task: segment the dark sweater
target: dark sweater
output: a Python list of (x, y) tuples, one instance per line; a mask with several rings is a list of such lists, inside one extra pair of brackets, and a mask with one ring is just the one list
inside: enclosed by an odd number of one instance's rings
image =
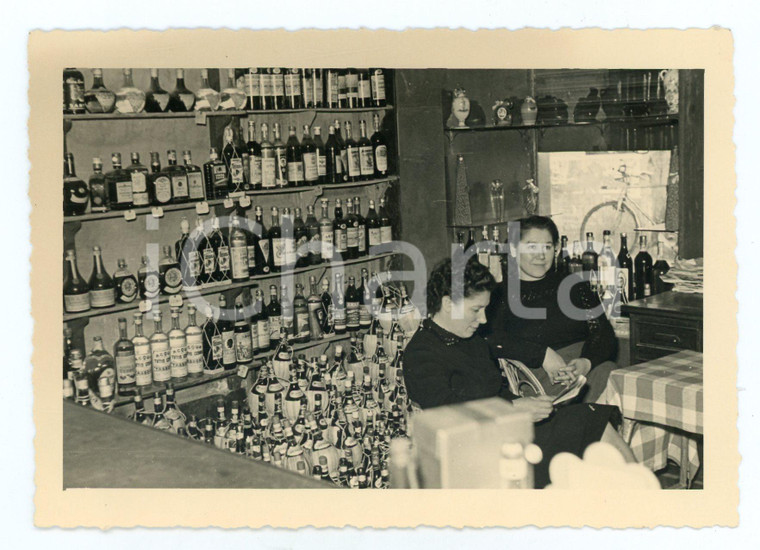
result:
[[(584, 342), (581, 357), (589, 359), (593, 367), (606, 361), (615, 359), (617, 352), (617, 339), (610, 323), (601, 309), (599, 299), (588, 283), (576, 275), (570, 275), (575, 281), (569, 292), (571, 304), (587, 312), (584, 319), (571, 319), (561, 310), (558, 301), (558, 292), (563, 276), (552, 271), (539, 281), (520, 281), (519, 302), (516, 289), (507, 289), (507, 278), (494, 292), (487, 312), (488, 324), (481, 329), (481, 335), (485, 336), (492, 345), (498, 344), (505, 350), (503, 355), (521, 361), (533, 369), (542, 366), (547, 347), (557, 350), (573, 343)], [(524, 319), (517, 315), (510, 306), (507, 297), (511, 290), (513, 304), (521, 304), (527, 308), (546, 308), (545, 319)], [(596, 307), (596, 316), (590, 311)]]

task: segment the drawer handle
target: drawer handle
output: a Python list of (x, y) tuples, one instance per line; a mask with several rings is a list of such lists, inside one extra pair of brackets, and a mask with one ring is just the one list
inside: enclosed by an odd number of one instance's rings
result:
[(673, 334), (663, 333), (654, 333), (654, 340), (655, 340), (672, 344), (681, 344), (681, 340), (679, 336)]

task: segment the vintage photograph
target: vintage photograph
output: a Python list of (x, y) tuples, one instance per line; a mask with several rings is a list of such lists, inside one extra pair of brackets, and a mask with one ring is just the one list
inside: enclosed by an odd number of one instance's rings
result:
[(63, 248), (43, 258), (58, 296), (60, 367), (43, 366), (63, 392), (45, 407), (61, 402), (59, 483), (64, 495), (106, 489), (314, 489), (327, 498), (344, 490), (394, 496), (445, 489), (638, 491), (643, 501), (663, 493), (698, 494), (723, 487), (709, 476), (712, 439), (705, 437), (704, 317), (706, 77), (704, 66), (618, 62), (595, 68), (521, 66), (505, 68), (409, 67), (402, 63), (305, 64), (302, 57), (251, 67), (206, 55), (181, 67), (134, 58), (130, 67), (86, 64), (74, 55), (57, 70), (58, 120), (62, 150), (45, 152), (51, 164), (63, 160), (61, 179), (62, 217), (56, 217)]

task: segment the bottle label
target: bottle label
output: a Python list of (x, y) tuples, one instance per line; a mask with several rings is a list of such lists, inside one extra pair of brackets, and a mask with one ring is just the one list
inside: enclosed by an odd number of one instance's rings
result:
[(350, 302), (346, 301), (346, 324), (348, 328), (358, 328), (359, 324), (359, 316), (360, 312), (359, 309), (360, 305), (359, 302)]
[(267, 265), (269, 261), (270, 257), (270, 244), (268, 239), (263, 238), (259, 240), (258, 245), (264, 260), (264, 264)]
[(273, 259), (274, 265), (280, 267), (285, 264), (285, 256), (286, 252), (285, 247), (286, 246), (284, 238), (276, 238), (272, 240), (272, 247)]
[(360, 165), (361, 175), (365, 176), (369, 175), (370, 176), (374, 174), (374, 169), (373, 152), (371, 146), (362, 146), (359, 151), (360, 155)]
[(284, 96), (284, 79), (282, 74), (272, 75), (272, 83), (273, 95), (277, 97), (280, 96)]
[(255, 244), (247, 245), (247, 262), (249, 271), (254, 270), (256, 266), (255, 259), (255, 255), (256, 249)]
[(136, 375), (136, 364), (135, 355), (132, 353), (116, 353), (115, 359), (118, 385), (129, 385), (135, 383)]
[(273, 157), (262, 157), (261, 162), (261, 181), (263, 189), (270, 189), (276, 187), (276, 159)]
[(287, 162), (287, 175), (288, 181), (292, 183), (304, 181), (304, 167), (303, 162)]
[(223, 338), (221, 334), (216, 334), (212, 337), (211, 342), (212, 357), (214, 362), (218, 362), (222, 360), (224, 353), (224, 347)]
[(293, 262), (295, 262), (298, 256), (302, 257), (307, 257), (311, 254), (306, 251), (306, 246), (309, 241), (308, 236), (304, 233), (295, 243), (295, 247), (293, 253)]
[(239, 363), (251, 362), (253, 356), (252, 347), (252, 339), (250, 330), (245, 330), (244, 332), (235, 332), (235, 345), (236, 361)]
[(118, 296), (118, 300), (123, 303), (130, 303), (136, 298), (137, 292), (137, 284), (135, 279), (132, 275), (123, 277), (114, 280)]
[(260, 74), (260, 90), (262, 95), (266, 97), (272, 97), (274, 94), (274, 90), (273, 83), (274, 77), (270, 74)]
[(359, 323), (360, 327), (365, 328), (370, 326), (372, 321), (372, 315), (369, 307), (365, 305), (361, 305), (359, 309)]
[(347, 249), (347, 230), (342, 228), (334, 230), (333, 243), (334, 241), (335, 250), (338, 252), (345, 252)]
[(243, 81), (243, 87), (247, 96), (251, 98), (257, 97), (261, 94), (260, 75), (256, 73), (249, 73), (244, 74)]
[(189, 197), (188, 186), (188, 181), (186, 175), (173, 175), (171, 180), (172, 189), (174, 198), (185, 198)]
[(616, 282), (615, 282), (618, 292), (621, 296), (621, 301), (622, 299), (624, 304), (633, 299), (633, 297), (628, 295), (629, 287), (629, 273), (627, 268), (617, 268), (616, 271)]
[(149, 343), (133, 343), (135, 346), (135, 381), (138, 386), (149, 386), (152, 382), (152, 357)]
[(387, 149), (387, 145), (380, 145), (375, 148), (374, 154), (375, 160), (375, 165), (378, 172), (384, 173), (388, 171)]
[(159, 176), (154, 181), (154, 189), (156, 201), (162, 204), (165, 204), (171, 201), (172, 195), (172, 191), (171, 182), (167, 176)]
[(249, 175), (250, 182), (252, 186), (258, 186), (262, 185), (262, 160), (261, 156), (251, 155), (249, 157)]
[(295, 336), (300, 339), (308, 339), (310, 335), (309, 318), (309, 314), (308, 310), (306, 311), (300, 311), (296, 313), (295, 325), (296, 327), (295, 332)]
[(180, 337), (169, 337), (170, 345), (170, 374), (172, 378), (184, 378), (188, 373), (186, 340), (184, 334)]
[(144, 295), (148, 298), (152, 298), (157, 296), (159, 292), (160, 288), (160, 282), (159, 277), (156, 273), (152, 272), (147, 274), (143, 280)]
[(384, 243), (389, 243), (393, 240), (392, 237), (392, 230), (391, 226), (383, 226), (380, 228), (381, 236), (381, 242)]
[(303, 165), (304, 177), (306, 181), (316, 181), (319, 176), (318, 170), (317, 155), (315, 152), (303, 153)]
[(64, 295), (64, 307), (67, 312), (81, 312), (90, 309), (90, 302), (89, 293), (83, 294), (72, 294)]
[(217, 260), (218, 266), (220, 271), (225, 272), (230, 271), (230, 252), (228, 246), (220, 246), (217, 251)]
[(115, 305), (115, 292), (114, 288), (107, 288), (109, 289), (90, 290), (90, 303), (92, 307), (109, 307)]
[(241, 158), (234, 157), (230, 159), (229, 170), (229, 175), (231, 184), (236, 187), (236, 191), (244, 182), (244, 177), (243, 162)]
[(296, 244), (295, 240), (291, 237), (287, 237), (283, 239), (284, 241), (284, 265), (288, 265), (291, 266), (295, 264), (297, 259), (296, 252)]
[(357, 229), (358, 249), (360, 253), (366, 252), (366, 225), (359, 225)]
[(248, 271), (249, 267), (248, 254), (248, 250), (247, 246), (232, 246), (230, 250), (231, 252), (231, 259), (232, 279), (248, 279), (249, 275)]
[(227, 169), (226, 165), (222, 164), (214, 164), (211, 169), (212, 177), (212, 186), (215, 191), (227, 191)]
[(115, 183), (116, 191), (116, 200), (117, 204), (127, 204), (133, 202), (133, 193), (131, 180), (126, 181), (120, 181)]
[(203, 200), (205, 196), (202, 174), (199, 172), (189, 172), (187, 175), (187, 182), (189, 197), (192, 200)]
[(161, 382), (169, 380), (171, 377), (171, 354), (168, 342), (151, 343), (153, 374), (153, 380), (157, 382)]
[(365, 98), (369, 99), (371, 97), (370, 84), (368, 80), (359, 80), (358, 83), (358, 94), (359, 98)]
[(280, 341), (280, 331), (282, 327), (282, 317), (274, 315), (269, 317), (269, 329), (270, 341)]
[(326, 176), (326, 155), (320, 154), (318, 150), (316, 154), (317, 162), (317, 171), (318, 177), (322, 177)]
[(321, 253), (322, 259), (327, 261), (332, 259), (334, 251), (333, 243), (334, 241), (334, 235), (333, 231), (329, 228), (323, 231), (320, 227)]
[(234, 364), (236, 360), (235, 349), (234, 331), (230, 330), (227, 331), (223, 331), (221, 335), (223, 347), (222, 363), (226, 365)]
[(326, 84), (327, 88), (326, 99), (328, 106), (336, 106), (338, 99), (338, 91), (339, 85), (337, 72), (333, 71), (328, 71), (327, 74)]
[(202, 270), (202, 261), (200, 252), (196, 250), (191, 250), (188, 255), (188, 265), (187, 263), (190, 278), (193, 283), (197, 281), (197, 278), (201, 276)]
[(184, 105), (186, 111), (191, 111), (196, 99), (195, 94), (191, 93), (182, 93), (178, 94), (180, 99)]
[(187, 333), (186, 337), (187, 341), (187, 372), (193, 374), (198, 374), (203, 372), (204, 365), (203, 352), (203, 340), (201, 331), (194, 333)]
[(275, 167), (276, 171), (275, 175), (276, 185), (282, 187), (286, 187), (288, 182), (287, 177), (287, 161), (284, 148), (279, 148), (275, 150), (276, 163)]
[(144, 173), (139, 171), (133, 171), (131, 174), (131, 179), (133, 195), (133, 202), (134, 206), (147, 206), (149, 203), (149, 196), (147, 191), (146, 178)]
[(268, 318), (264, 320), (260, 320), (256, 323), (256, 327), (258, 336), (259, 348), (264, 350), (270, 346), (270, 331)]
[(171, 294), (177, 294), (181, 290), (182, 284), (182, 275), (180, 269), (177, 267), (171, 267), (164, 272), (164, 292)]
[(347, 151), (348, 157), (348, 175), (351, 177), (357, 177), (361, 175), (360, 154), (358, 147), (354, 147), (349, 151)]
[(208, 275), (212, 274), (215, 270), (216, 263), (215, 259), (215, 255), (214, 251), (212, 247), (208, 247), (203, 250), (203, 262), (204, 270)]
[(371, 77), (372, 87), (372, 97), (375, 102), (387, 99), (386, 98), (385, 87), (385, 82), (383, 72), (376, 71)]
[(290, 98), (300, 96), (301, 94), (301, 89), (299, 75), (297, 74), (287, 73), (284, 78), (284, 92), (286, 96)]
[(348, 225), (346, 232), (346, 248), (358, 248), (358, 226)]

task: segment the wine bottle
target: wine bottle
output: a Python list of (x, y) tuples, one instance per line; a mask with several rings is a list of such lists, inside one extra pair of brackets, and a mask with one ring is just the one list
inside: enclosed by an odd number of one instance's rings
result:
[(596, 292), (599, 279), (598, 255), (594, 247), (594, 238), (592, 232), (586, 232), (586, 238), (587, 242), (586, 247), (581, 257), (583, 269), (587, 274), (592, 290)]
[(235, 368), (236, 358), (234, 327), (234, 321), (230, 318), (231, 314), (227, 307), (226, 297), (223, 294), (219, 296), (219, 316), (217, 324), (222, 342), (222, 365), (225, 370), (231, 370)]
[(214, 282), (222, 284), (227, 284), (230, 280), (230, 258), (229, 241), (220, 229), (218, 217), (214, 217), (212, 221), (212, 233), (208, 238), (210, 246), (214, 249), (216, 262), (214, 276)]
[(370, 140), (372, 146), (375, 174), (373, 175), (377, 178), (385, 178), (388, 174), (388, 148), (387, 141), (380, 128), (380, 120), (378, 112), (373, 114), (373, 133)]
[(370, 199), (368, 212), (366, 220), (368, 247), (368, 251), (373, 247), (382, 244), (381, 224), (380, 219), (375, 209), (375, 201)]
[(384, 69), (376, 68), (371, 70), (371, 86), (373, 103), (375, 107), (382, 107), (386, 106), (387, 102), (386, 98), (385, 77), (383, 70)]
[(287, 149), (286, 145), (281, 139), (279, 123), (274, 123), (273, 129), (274, 135), (273, 147), (275, 156), (275, 183), (276, 187), (283, 188), (288, 186), (287, 168), (288, 164), (287, 155)]
[(168, 92), (161, 88), (159, 81), (158, 68), (151, 68), (150, 73), (151, 77), (149, 87), (146, 93), (145, 111), (153, 113), (162, 112), (166, 111), (169, 105), (170, 95)]
[(268, 69), (271, 78), (272, 94), (272, 106), (267, 108), (277, 110), (281, 110), (285, 108), (284, 74), (282, 69), (278, 67)]
[(152, 385), (152, 354), (149, 339), (143, 335), (143, 326), (142, 313), (136, 311), (133, 315), (135, 330), (135, 334), (132, 340), (135, 360), (135, 382), (137, 389)]
[(75, 313), (89, 310), (90, 306), (89, 287), (79, 272), (76, 261), (76, 252), (72, 249), (68, 249), (65, 254), (63, 291), (64, 299), (64, 308), (66, 312)]
[(158, 272), (149, 264), (149, 260), (147, 256), (142, 256), (142, 262), (141, 266), (138, 270), (138, 286), (140, 298), (152, 300), (158, 296), (160, 289), (160, 280)]
[(196, 100), (195, 94), (193, 92), (186, 88), (184, 80), (184, 69), (177, 69), (176, 74), (176, 81), (174, 90), (170, 94), (168, 106), (168, 111), (175, 112), (187, 112), (192, 111)]
[(325, 102), (324, 107), (331, 109), (335, 109), (340, 107), (339, 98), (339, 71), (336, 69), (325, 69)]
[(205, 185), (202, 171), (199, 166), (192, 164), (191, 150), (183, 150), (183, 168), (185, 172), (187, 180), (187, 188), (189, 201), (200, 201), (205, 200)]
[(316, 276), (312, 275), (309, 277), (310, 293), (306, 301), (306, 305), (308, 313), (309, 331), (309, 336), (312, 341), (319, 340), (322, 336), (322, 329), (325, 316), (321, 300), (317, 292)]
[(83, 180), (77, 177), (75, 170), (73, 153), (66, 153), (64, 159), (63, 211), (65, 216), (72, 216), (84, 214), (89, 200), (90, 192), (87, 186)]
[(246, 217), (243, 217), (241, 224), (241, 229), (243, 230), (246, 240), (247, 253), (248, 271), (249, 278), (258, 274), (258, 268), (259, 264), (262, 260), (259, 256), (259, 247), (258, 242), (259, 238), (255, 233), (250, 220)]
[(335, 132), (335, 136), (338, 143), (341, 155), (342, 181), (349, 181), (348, 164), (348, 156), (345, 144), (341, 132), (341, 127), (339, 119), (335, 119), (334, 124)]
[(262, 122), (261, 129), (261, 153), (262, 189), (274, 189), (277, 185), (278, 159), (273, 146), (268, 137), (268, 125)]
[(127, 269), (127, 265), (125, 259), (118, 259), (117, 264), (117, 269), (114, 273), (113, 278), (113, 282), (115, 290), (115, 298), (117, 303), (131, 303), (136, 298), (138, 286), (136, 277)]
[(652, 267), (653, 267), (651, 255), (647, 252), (647, 239), (646, 235), (640, 235), (639, 240), (639, 251), (634, 260), (634, 271), (635, 293), (636, 298), (639, 299), (646, 297), (645, 292), (647, 285), (652, 288)]
[(348, 181), (354, 182), (362, 180), (360, 153), (359, 145), (352, 139), (352, 127), (350, 122), (346, 121), (344, 125), (346, 133), (345, 144), (345, 148), (348, 168), (347, 172), (348, 176)]
[(111, 401), (116, 389), (116, 367), (114, 359), (105, 349), (100, 336), (93, 337), (93, 344), (89, 354), (85, 357), (84, 366), (84, 372), (88, 381), (89, 389), (99, 397), (104, 406)]
[(256, 132), (255, 121), (249, 119), (248, 126), (248, 136), (249, 140), (246, 145), (248, 153), (248, 157), (249, 167), (248, 166), (250, 188), (253, 190), (258, 190), (262, 189), (262, 148), (256, 140)]
[(381, 234), (381, 242), (384, 244), (392, 242), (393, 238), (392, 233), (392, 227), (391, 220), (386, 208), (385, 199), (381, 196), (379, 207), (379, 214)]
[(268, 351), (271, 346), (271, 341), (270, 337), (271, 333), (267, 308), (264, 303), (264, 297), (263, 292), (260, 288), (255, 291), (255, 301), (254, 309), (257, 314), (256, 325), (258, 340), (258, 346), (261, 351)]
[(602, 295), (606, 292), (611, 295), (616, 287), (616, 270), (617, 260), (612, 249), (612, 239), (610, 230), (603, 230), (603, 246), (598, 258), (599, 270), (599, 286), (600, 284), (599, 294)]
[(257, 274), (266, 274), (270, 273), (272, 264), (271, 251), (271, 243), (269, 237), (269, 233), (263, 221), (263, 208), (258, 204), (255, 208), (255, 218), (252, 232), (259, 238), (258, 243), (257, 268)]
[(102, 161), (98, 156), (93, 159), (93, 172), (89, 179), (88, 183), (90, 196), (91, 212), (96, 213), (106, 212), (110, 210), (110, 202), (107, 193), (106, 181), (102, 169)]
[(172, 184), (169, 174), (161, 168), (158, 152), (150, 152), (151, 162), (151, 173), (148, 180), (149, 190), (154, 205), (161, 206), (168, 204), (172, 202)]
[(306, 185), (313, 185), (317, 184), (319, 180), (318, 153), (317, 147), (309, 132), (309, 125), (303, 125), (303, 133), (301, 143), (301, 153), (303, 165), (304, 179)]
[(367, 136), (367, 129), (365, 120), (360, 120), (360, 137), (358, 143), (360, 167), (360, 178), (364, 180), (369, 180), (373, 179), (375, 173), (374, 156), (373, 146)]
[(295, 130), (295, 126), (289, 126), (289, 137), (286, 146), (287, 172), (287, 185), (293, 187), (303, 186), (305, 182), (304, 179), (304, 173), (303, 156), (301, 146), (296, 136)]
[(338, 106), (342, 109), (348, 108), (348, 94), (346, 73), (345, 69), (338, 71)]
[(267, 307), (266, 311), (269, 323), (270, 345), (270, 349), (274, 350), (280, 342), (282, 325), (282, 308), (277, 295), (277, 287), (273, 283), (270, 287), (270, 301)]
[(188, 375), (187, 354), (187, 339), (184, 331), (180, 328), (179, 321), (179, 308), (172, 307), (171, 311), (172, 327), (168, 334), (170, 353), (170, 375), (173, 380), (182, 380), (186, 379)]
[(196, 218), (196, 228), (193, 233), (195, 242), (195, 246), (199, 253), (199, 258), (201, 262), (201, 273), (199, 277), (200, 286), (207, 287), (214, 286), (217, 282), (216, 277), (217, 267), (216, 252), (211, 242), (205, 233), (203, 221), (199, 218)]
[(285, 107), (288, 109), (298, 109), (302, 108), (301, 75), (301, 70), (297, 68), (286, 69), (284, 76)]
[(324, 262), (329, 262), (332, 260), (334, 252), (334, 240), (333, 223), (328, 214), (328, 199), (322, 198), (321, 201), (321, 217), (318, 221), (320, 245), (321, 256), (320, 260)]
[(571, 257), (568, 247), (568, 237), (565, 235), (561, 235), (561, 244), (559, 253), (556, 261), (555, 268), (556, 271), (563, 276), (569, 274), (570, 270), (569, 264)]
[(343, 217), (341, 199), (336, 199), (334, 214), (334, 218), (332, 223), (333, 229), (333, 239), (334, 253), (339, 254), (339, 262), (346, 258), (347, 252), (347, 221)]
[(210, 86), (208, 76), (208, 69), (201, 69), (201, 84), (196, 93), (196, 97), (197, 99), (194, 106), (194, 111), (215, 111), (220, 108), (220, 93)]
[(101, 254), (101, 250), (99, 246), (93, 246), (93, 270), (89, 281), (90, 303), (93, 308), (101, 308), (110, 307), (115, 304), (115, 290), (113, 281), (104, 268)]
[(270, 273), (276, 273), (281, 272), (286, 261), (286, 256), (285, 241), (280, 223), (279, 213), (277, 207), (272, 207), (271, 212), (271, 226), (267, 235), (271, 250), (270, 267)]
[(98, 68), (92, 69), (93, 81), (92, 87), (84, 92), (84, 100), (86, 109), (90, 113), (109, 113), (113, 111), (115, 106), (116, 98), (115, 94), (104, 85), (102, 69)]
[(578, 239), (573, 242), (573, 255), (569, 263), (570, 273), (578, 273), (582, 272), (583, 268), (583, 263), (581, 258), (582, 250), (581, 243)]
[(248, 68), (243, 70), (242, 78), (237, 79), (242, 81), (242, 88), (246, 97), (245, 110), (260, 110), (264, 108), (263, 102), (263, 98), (261, 90), (261, 70), (257, 68)]
[(307, 265), (316, 265), (322, 262), (321, 248), (320, 243), (320, 226), (318, 220), (316, 219), (313, 205), (309, 204), (307, 207), (307, 216), (305, 222), (306, 236), (309, 247), (309, 250), (307, 258)]
[[(295, 315), (293, 302), (290, 298), (287, 287), (287, 284), (282, 284), (280, 291), (281, 322), (282, 326), (281, 332), (286, 339), (292, 338), (295, 336)], [(282, 343), (288, 342), (286, 340)]]
[(367, 268), (361, 268), (361, 285), (357, 290), (360, 298), (359, 321), (359, 326), (360, 330), (369, 330), (372, 323), (372, 296), (369, 283), (369, 273)]
[(346, 303), (343, 285), (343, 276), (340, 272), (335, 275), (335, 284), (332, 297), (333, 305), (333, 329), (336, 335), (345, 334), (347, 329), (346, 310)]
[(616, 281), (618, 287), (618, 291), (623, 294), (621, 301), (626, 304), (629, 300), (634, 299), (634, 293), (633, 286), (634, 282), (633, 271), (633, 261), (630, 255), (627, 244), (627, 237), (626, 233), (621, 233), (620, 238), (621, 242), (617, 260)]
[(162, 317), (159, 311), (155, 310), (153, 314), (154, 331), (150, 338), (151, 355), (153, 370), (153, 381), (157, 383), (161, 383), (169, 381), (171, 377), (171, 354), (168, 337), (162, 330)]
[(348, 280), (348, 286), (345, 293), (346, 323), (346, 329), (350, 332), (355, 333), (360, 329), (359, 322), (360, 307), (361, 297), (355, 285), (355, 278), (351, 275)]
[(132, 208), (133, 204), (132, 185), (131, 176), (127, 171), (122, 169), (121, 157), (121, 153), (112, 153), (111, 157), (113, 169), (105, 175), (111, 208), (115, 210), (124, 210)]
[(204, 336), (203, 331), (196, 323), (196, 309), (194, 305), (188, 304), (188, 323), (184, 330), (186, 341), (187, 365), (188, 376), (197, 377), (202, 375), (205, 367), (204, 356)]
[(365, 69), (363, 70), (358, 70), (358, 95), (357, 104), (359, 108), (368, 108), (372, 107), (372, 99), (370, 77), (369, 71)]
[(236, 307), (236, 313), (234, 329), (235, 355), (237, 364), (249, 364), (253, 359), (253, 352), (251, 330), (250, 326), (246, 317), (242, 306)]
[(145, 93), (133, 85), (132, 73), (131, 69), (125, 68), (123, 71), (123, 86), (116, 91), (115, 106), (116, 112), (123, 114), (141, 113), (144, 110), (146, 98)]
[(356, 259), (359, 255), (359, 221), (354, 212), (352, 198), (346, 198), (346, 215), (345, 219), (346, 235), (346, 252), (344, 256), (345, 259)]
[(311, 255), (308, 249), (309, 237), (307, 228), (302, 217), (302, 212), (300, 207), (296, 207), (293, 222), (294, 250), (295, 256), (295, 267), (300, 268), (305, 267), (311, 264)]
[(330, 124), (328, 139), (325, 148), (325, 183), (341, 183), (344, 181), (343, 176), (343, 168), (341, 147), (336, 135), (334, 126)]
[(231, 226), (229, 234), (229, 244), (231, 271), (231, 278), (233, 282), (241, 282), (249, 280), (248, 243), (246, 236), (241, 227), (237, 216), (232, 216)]

